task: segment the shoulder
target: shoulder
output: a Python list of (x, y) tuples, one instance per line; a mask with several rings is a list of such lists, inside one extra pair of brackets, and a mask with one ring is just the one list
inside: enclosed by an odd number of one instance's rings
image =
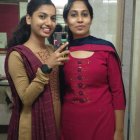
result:
[(20, 56), (19, 52), (15, 51), (12, 51), (9, 55), (9, 60), (14, 61), (12, 62), (16, 61), (14, 60), (23, 61), (21, 55)]
[(18, 52), (24, 48), (26, 47), (22, 47), (25, 45), (17, 45), (15, 46), (14, 46), (10, 48), (8, 48), (7, 53), (8, 54), (10, 54), (14, 51)]
[(116, 55), (118, 59), (119, 57), (115, 47), (113, 43), (109, 41), (104, 39), (98, 38), (91, 36), (91, 41), (92, 39), (91, 44), (94, 44), (96, 49), (98, 50), (96, 51), (100, 50), (103, 51), (103, 52), (108, 54), (109, 55), (115, 56), (116, 58)]
[(22, 45), (17, 45), (19, 46), (15, 46), (9, 49), (7, 53), (7, 57), (10, 61), (10, 59), (13, 60), (13, 59), (16, 60), (20, 60), (21, 62), (22, 58), (18, 50), (18, 49), (22, 48)]
[(94, 45), (96, 49), (99, 50), (113, 53), (118, 55), (115, 47), (113, 43), (109, 41), (104, 39), (98, 38), (91, 36), (91, 41), (92, 39), (91, 44), (93, 44), (93, 47)]
[(115, 49), (114, 44), (111, 42), (107, 40), (99, 38), (92, 36), (90, 36), (90, 40), (92, 41), (89, 41), (93, 44), (94, 44), (106, 47), (112, 47), (110, 48)]

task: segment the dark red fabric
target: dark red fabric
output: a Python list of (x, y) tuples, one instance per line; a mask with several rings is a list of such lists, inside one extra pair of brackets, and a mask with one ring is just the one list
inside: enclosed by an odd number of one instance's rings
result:
[[(54, 115), (50, 87), (51, 86), (47, 85), (46, 86), (44, 90), (36, 100), (32, 106), (32, 140), (56, 140), (56, 129)], [(37, 57), (33, 54), (31, 50), (26, 47), (22, 45), (16, 47), (14, 47), (8, 51), (8, 52), (5, 63), (5, 67), (7, 78), (9, 82), (14, 100), (15, 105), (14, 106), (8, 132), (8, 140), (18, 140), (18, 132), (19, 120), (21, 108), (21, 102), (19, 98), (16, 90), (12, 80), (9, 73), (8, 72), (8, 57), (11, 51), (15, 50), (19, 52), (24, 61), (25, 66), (30, 82), (34, 79), (36, 74), (37, 68), (41, 66), (41, 63)]]
[(70, 53), (69, 57), (70, 59), (65, 64), (63, 69), (65, 78), (64, 77), (65, 83), (65, 94), (63, 99), (62, 110), (62, 121), (61, 119), (62, 125), (62, 140), (114, 140), (115, 124), (115, 115), (114, 110), (125, 110), (125, 101), (123, 84), (121, 72), (121, 68), (120, 61), (117, 56), (114, 49), (105, 45), (89, 44), (78, 46), (70, 46), (70, 52), (82, 50), (83, 51), (94, 51), (93, 55), (87, 58), (74, 58)]

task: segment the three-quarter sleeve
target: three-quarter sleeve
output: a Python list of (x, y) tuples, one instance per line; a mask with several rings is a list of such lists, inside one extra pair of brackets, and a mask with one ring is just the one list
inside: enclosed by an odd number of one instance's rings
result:
[(121, 66), (118, 56), (116, 56), (116, 54), (112, 52), (110, 54), (109, 52), (108, 61), (108, 76), (109, 86), (112, 96), (114, 110), (124, 110), (125, 108), (125, 94), (123, 82), (122, 77)]
[(21, 57), (18, 52), (15, 51), (11, 53), (8, 60), (8, 66), (9, 72), (13, 81), (18, 94), (22, 102), (25, 106), (31, 106), (37, 97), (41, 94), (44, 89), (44, 87), (49, 81), (49, 76), (43, 73), (42, 72), (40, 68), (39, 67), (36, 73), (36, 77), (30, 82), (25, 69), (24, 67), (24, 63)]

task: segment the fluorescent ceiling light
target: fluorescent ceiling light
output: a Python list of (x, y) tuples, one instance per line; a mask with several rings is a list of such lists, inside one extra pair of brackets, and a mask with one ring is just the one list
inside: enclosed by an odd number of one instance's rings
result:
[(52, 1), (56, 7), (64, 7), (64, 6), (67, 2), (69, 0), (52, 0)]
[(117, 3), (117, 0), (103, 0), (103, 3)]

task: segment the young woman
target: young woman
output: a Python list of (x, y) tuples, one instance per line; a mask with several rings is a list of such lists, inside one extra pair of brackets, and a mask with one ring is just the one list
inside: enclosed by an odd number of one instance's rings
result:
[(26, 16), (21, 19), (20, 23), (11, 40), (8, 44), (9, 49), (7, 55), (5, 62), (5, 68), (6, 74), (11, 88), (14, 104), (8, 132), (8, 140), (55, 140), (59, 139), (59, 132), (60, 106), (58, 78), (58, 66), (63, 64), (63, 62), (68, 60), (68, 57), (62, 57), (70, 52), (68, 51), (62, 51), (67, 44), (63, 45), (58, 49), (54, 53), (52, 46), (48, 45), (45, 45), (45, 38), (47, 38), (51, 35), (55, 28), (56, 24), (56, 9), (53, 3), (49, 0), (31, 0), (28, 4), (27, 8), (27, 12)]
[(69, 48), (70, 52), (69, 57), (69, 61), (66, 62), (62, 69), (63, 75), (62, 79), (63, 83), (63, 91), (62, 117), (61, 119), (62, 123), (62, 129), (61, 133), (62, 140), (123, 140), (123, 133), (125, 102), (123, 83), (122, 78), (120, 61), (113, 45), (113, 44), (108, 41), (91, 36), (89, 30), (92, 22), (93, 16), (93, 10), (91, 6), (87, 0), (70, 0), (64, 8), (63, 15), (65, 21), (68, 26), (69, 30)]

